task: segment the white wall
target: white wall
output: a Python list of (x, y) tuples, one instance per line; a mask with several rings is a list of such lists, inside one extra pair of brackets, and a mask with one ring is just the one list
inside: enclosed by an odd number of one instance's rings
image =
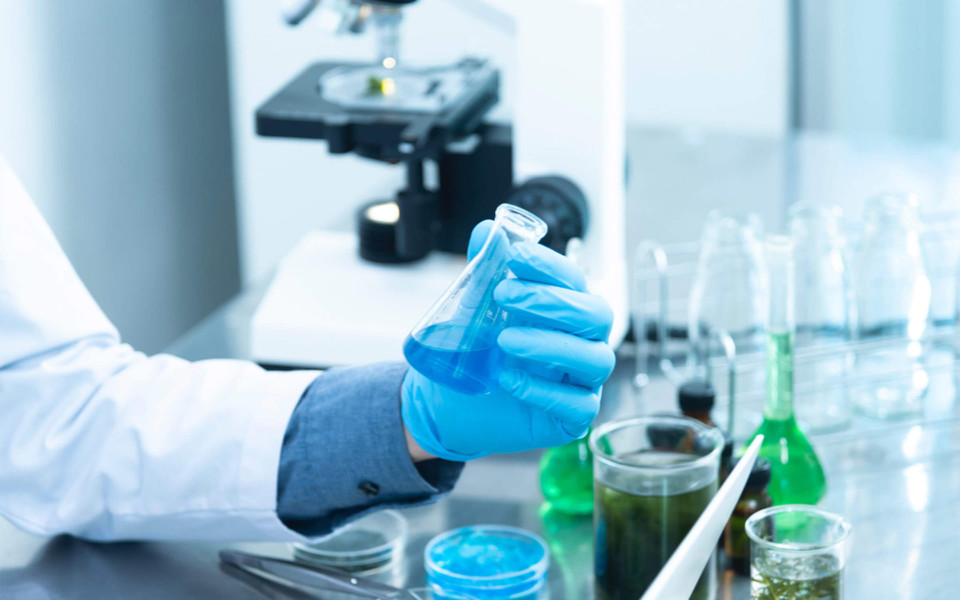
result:
[(636, 123), (677, 127), (700, 127), (716, 131), (752, 134), (764, 136), (783, 134), (788, 124), (788, 2), (763, 0), (626, 0), (627, 118)]
[(79, 274), (126, 340), (148, 352), (158, 351), (237, 291), (239, 284), (229, 125), (223, 7), (219, 1), (171, 0), (85, 0), (81, 2), (0, 0), (0, 149), (17, 172), (52, 227)]
[(801, 5), (800, 126), (805, 129), (836, 132), (847, 135), (876, 134), (933, 139), (956, 139), (960, 126), (960, 80), (958, 68), (960, 64), (960, 4), (954, 0), (847, 0), (840, 2), (825, 0), (805, 0)]
[[(259, 280), (308, 231), (321, 228), (352, 229), (354, 211), (363, 201), (392, 195), (402, 182), (400, 169), (349, 156), (330, 157), (324, 143), (256, 138), (252, 126), (256, 107), (311, 61), (326, 59), (370, 60), (374, 51), (372, 38), (333, 38), (319, 31), (313, 19), (292, 30), (279, 17), (279, 3), (260, 0), (227, 0), (235, 147), (239, 195), (239, 210), (244, 280)], [(626, 0), (626, 86), (628, 120), (637, 124), (708, 128), (775, 136), (785, 130), (787, 118), (787, 74), (786, 3), (763, 0)], [(481, 10), (482, 0), (422, 0), (406, 9), (402, 32), (402, 57), (418, 62), (448, 62), (470, 53), (491, 57), (502, 69), (505, 98), (509, 98), (515, 76), (510, 64), (514, 45), (508, 25)], [(497, 117), (509, 116), (509, 105), (498, 110)], [(570, 44), (577, 44), (577, 31), (570, 31)]]

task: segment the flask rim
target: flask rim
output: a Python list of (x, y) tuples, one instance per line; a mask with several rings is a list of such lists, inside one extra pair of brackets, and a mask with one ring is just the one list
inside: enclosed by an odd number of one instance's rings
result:
[(546, 234), (548, 226), (541, 218), (527, 210), (511, 204), (503, 203), (496, 208), (495, 215), (495, 223), (516, 234), (530, 241), (538, 241)]

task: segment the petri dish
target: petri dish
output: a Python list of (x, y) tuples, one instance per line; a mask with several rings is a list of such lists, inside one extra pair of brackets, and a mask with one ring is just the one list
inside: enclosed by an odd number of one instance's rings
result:
[(425, 547), (424, 556), (429, 585), (440, 598), (462, 594), (483, 599), (489, 598), (523, 600), (537, 599), (544, 588), (549, 564), (549, 553), (545, 542), (537, 535), (519, 528), (496, 525), (480, 525), (460, 528), (443, 533), (433, 538)]
[(391, 571), (399, 564), (406, 542), (408, 526), (405, 518), (398, 511), (387, 510), (374, 513), (352, 522), (330, 535), (315, 541), (304, 543), (295, 543), (291, 545), (294, 558), (303, 563), (337, 568), (359, 575), (369, 575)]

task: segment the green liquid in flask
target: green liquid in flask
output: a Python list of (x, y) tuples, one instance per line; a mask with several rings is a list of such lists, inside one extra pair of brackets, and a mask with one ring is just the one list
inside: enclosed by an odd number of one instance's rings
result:
[(559, 447), (547, 449), (540, 462), (540, 482), (542, 492), (547, 502), (558, 511), (568, 514), (590, 514), (593, 509), (593, 480), (592, 455), (586, 437)]
[(751, 438), (763, 433), (764, 440), (759, 453), (771, 462), (771, 481), (767, 491), (776, 505), (797, 503), (802, 504), (816, 504), (823, 496), (826, 490), (826, 479), (818, 458), (812, 446), (799, 428), (794, 417), (793, 402), (793, 331), (781, 332), (768, 332), (766, 343), (767, 393), (763, 422)]

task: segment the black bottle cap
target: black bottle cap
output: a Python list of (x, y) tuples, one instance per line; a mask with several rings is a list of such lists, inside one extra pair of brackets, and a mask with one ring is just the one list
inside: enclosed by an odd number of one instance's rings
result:
[[(754, 464), (745, 486), (745, 490), (756, 491), (760, 491), (764, 489), (769, 485), (771, 478), (771, 465), (768, 459), (759, 456)], [(736, 458), (732, 466), (736, 465), (740, 458)]]
[(689, 430), (686, 426), (682, 425), (664, 424), (658, 424), (647, 426), (647, 434), (650, 444), (654, 448), (672, 450), (679, 449)]
[(695, 379), (683, 383), (679, 389), (678, 394), (679, 405), (682, 412), (686, 413), (695, 412), (708, 412), (712, 410), (715, 404), (716, 394), (711, 384), (705, 380)]

